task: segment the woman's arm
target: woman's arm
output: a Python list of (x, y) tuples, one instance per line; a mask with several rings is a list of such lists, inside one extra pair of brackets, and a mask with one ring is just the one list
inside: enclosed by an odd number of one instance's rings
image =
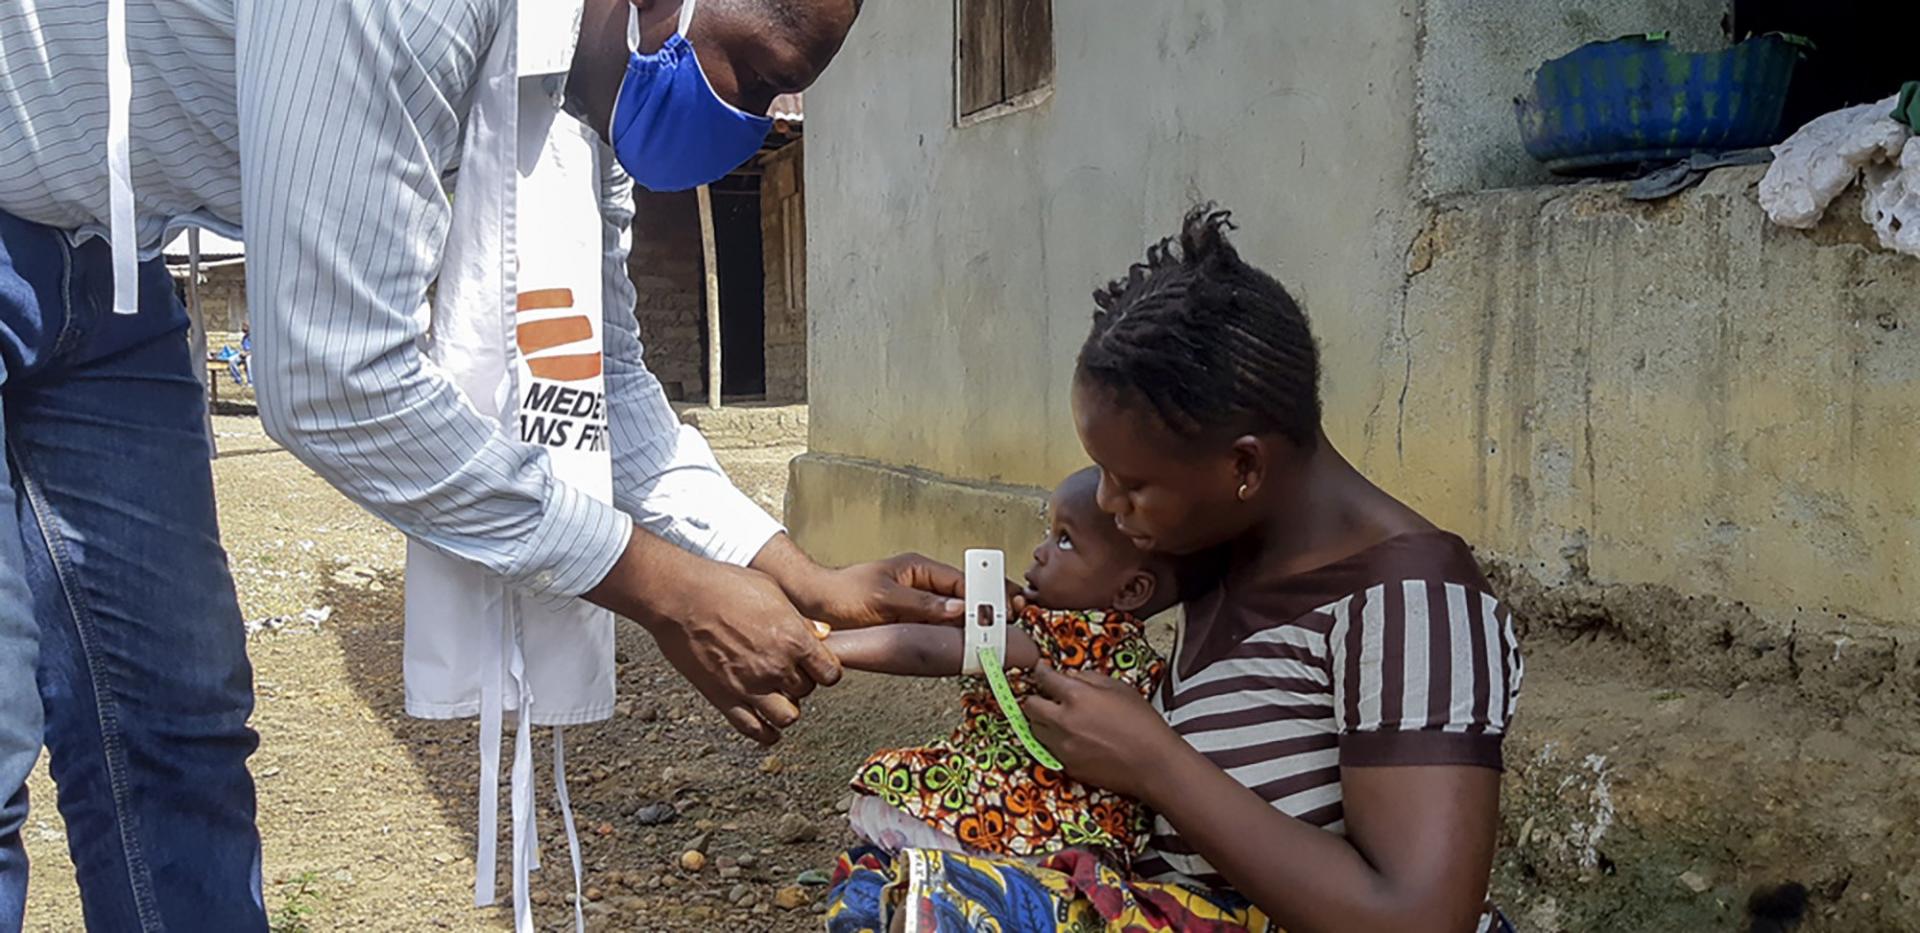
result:
[(1387, 933), (1472, 931), (1482, 907), (1494, 848), (1499, 776), (1494, 769), (1472, 766), (1341, 768), (1346, 838), (1282, 814), (1194, 749), (1130, 688), (1108, 679), (1042, 669), (1033, 678), (1042, 695), (1023, 703), (1037, 737), (1065, 763), (1069, 777), (1143, 800), (1178, 830), (1183, 840), (1289, 933)]
[[(945, 677), (959, 675), (965, 646), (964, 631), (958, 627), (926, 624), (892, 624), (863, 629), (835, 632), (827, 637), (826, 646), (844, 667), (870, 672), (919, 677)], [(1030, 670), (1039, 663), (1038, 649), (1032, 638), (1018, 628), (1010, 627), (1007, 634), (1007, 658), (1002, 660), (1006, 667)]]
[(1488, 768), (1465, 766), (1342, 768), (1340, 777), (1347, 836), (1343, 838), (1282, 814), (1175, 736), (1177, 746), (1143, 799), (1239, 891), (1292, 933), (1322, 931), (1463, 933), (1474, 930), (1482, 909), (1494, 851), (1500, 774)]

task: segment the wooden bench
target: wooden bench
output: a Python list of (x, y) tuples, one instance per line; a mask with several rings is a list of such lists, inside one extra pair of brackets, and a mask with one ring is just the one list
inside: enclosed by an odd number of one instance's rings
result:
[(250, 355), (245, 353), (231, 360), (222, 357), (217, 352), (209, 351), (206, 355), (206, 382), (209, 388), (210, 404), (217, 405), (219, 398), (219, 386), (222, 379), (231, 378), (231, 363), (238, 362), (246, 373), (249, 383), (251, 382)]

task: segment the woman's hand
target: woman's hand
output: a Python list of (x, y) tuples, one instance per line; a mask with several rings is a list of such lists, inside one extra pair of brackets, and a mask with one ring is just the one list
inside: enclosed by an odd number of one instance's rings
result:
[(1021, 705), (1038, 740), (1062, 762), (1069, 777), (1135, 799), (1150, 799), (1148, 781), (1163, 770), (1156, 764), (1189, 748), (1134, 688), (1112, 678), (1073, 671), (1059, 672), (1043, 665), (1032, 672), (1030, 679), (1040, 694), (1026, 698)]

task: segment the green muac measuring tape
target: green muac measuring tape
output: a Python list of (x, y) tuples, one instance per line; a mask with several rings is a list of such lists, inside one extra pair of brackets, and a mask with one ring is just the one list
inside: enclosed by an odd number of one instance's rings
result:
[(1033, 735), (1030, 726), (1019, 705), (1003, 667), (993, 649), (984, 647), (979, 649), (979, 660), (997, 702), (1015, 735), (1029, 754), (1042, 766), (1057, 771), (1064, 770), (1062, 765)]

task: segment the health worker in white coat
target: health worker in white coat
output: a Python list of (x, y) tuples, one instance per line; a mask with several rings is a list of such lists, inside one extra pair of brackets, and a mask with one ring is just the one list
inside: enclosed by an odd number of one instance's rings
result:
[[(800, 700), (840, 675), (807, 619), (843, 626), (958, 618), (958, 573), (915, 556), (839, 570), (818, 567), (724, 478), (702, 440), (681, 429), (641, 359), (625, 270), (628, 180), (670, 191), (715, 180), (755, 154), (772, 97), (809, 87), (836, 53), (858, 14), (859, 0), (702, 0), (696, 13), (675, 0), (546, 0), (535, 11), (564, 28), (527, 30), (517, 0), (9, 0), (0, 11), (0, 407), (0, 863), (0, 931), (20, 928), (25, 893), (25, 777), (46, 744), (90, 928), (265, 930), (250, 753), (251, 676), (231, 575), (217, 533), (200, 367), (182, 336), (189, 323), (157, 253), (185, 225), (244, 239), (261, 416), (269, 433), (347, 496), (406, 533), (423, 550), (484, 571), (517, 599), (557, 607), (583, 600), (643, 623), (675, 667), (743, 733), (767, 743), (798, 718)], [(564, 110), (591, 127), (602, 156), (604, 415), (610, 432), (610, 494), (604, 499), (557, 476), (548, 452), (479, 409), (431, 353), (429, 286), (441, 279), (456, 220), (476, 101), (513, 38), (520, 57), (561, 63), (549, 88)]]

